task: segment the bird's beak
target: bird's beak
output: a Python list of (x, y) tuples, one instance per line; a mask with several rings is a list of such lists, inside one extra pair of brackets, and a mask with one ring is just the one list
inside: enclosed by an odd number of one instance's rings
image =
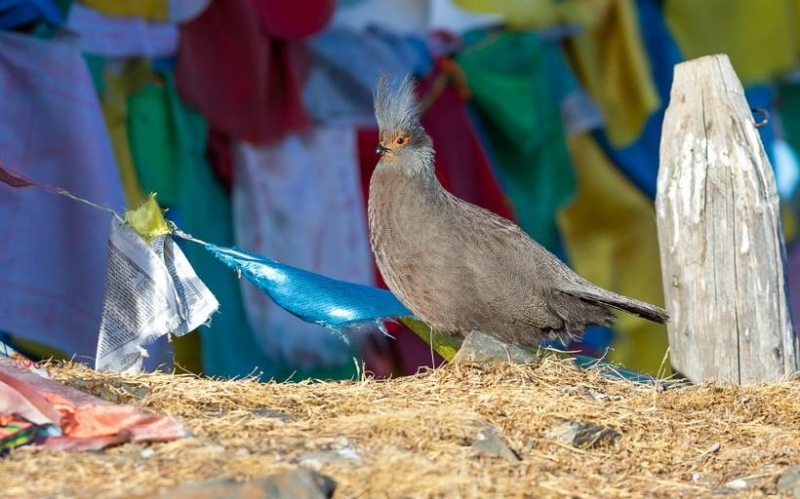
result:
[(380, 144), (379, 143), (376, 147), (375, 151), (377, 155), (381, 156), (389, 149)]

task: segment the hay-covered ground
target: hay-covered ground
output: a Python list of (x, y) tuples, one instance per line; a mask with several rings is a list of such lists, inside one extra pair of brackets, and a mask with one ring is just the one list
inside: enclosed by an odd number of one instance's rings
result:
[[(216, 381), (185, 375), (102, 375), (72, 364), (53, 368), (58, 379), (120, 401), (180, 417), (196, 437), (167, 443), (125, 445), (97, 453), (50, 453), (25, 446), (0, 461), (0, 497), (85, 497), (94, 498), (150, 497), (184, 483), (230, 477), (246, 480), (285, 469), (315, 465), (338, 483), (336, 498), (427, 497), (708, 497), (760, 497), (776, 493), (776, 480), (791, 465), (800, 463), (800, 383), (793, 381), (750, 387), (704, 385), (662, 390), (576, 369), (568, 362), (551, 357), (537, 367), (505, 365), (485, 368), (449, 366), (412, 377), (393, 380), (332, 383), (262, 384), (251, 381)], [(622, 434), (616, 442), (578, 450), (550, 435), (549, 430), (567, 419), (604, 425)], [(496, 427), (521, 460), (517, 461), (482, 455), (471, 445), (478, 431), (488, 423)]]

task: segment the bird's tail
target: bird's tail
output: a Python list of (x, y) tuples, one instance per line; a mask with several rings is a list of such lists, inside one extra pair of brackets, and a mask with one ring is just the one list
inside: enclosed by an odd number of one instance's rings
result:
[(669, 318), (667, 311), (662, 308), (599, 288), (595, 289), (581, 290), (570, 292), (573, 296), (589, 302), (603, 305), (626, 312), (633, 315), (641, 317), (657, 323), (665, 323)]

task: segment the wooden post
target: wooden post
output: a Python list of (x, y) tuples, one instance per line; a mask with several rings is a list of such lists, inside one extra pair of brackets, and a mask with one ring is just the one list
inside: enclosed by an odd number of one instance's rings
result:
[(775, 380), (798, 371), (797, 341), (792, 328), (785, 286), (785, 252), (777, 191), (772, 169), (756, 128), (753, 112), (745, 99), (743, 88), (726, 55), (713, 55), (676, 65), (669, 105), (663, 122), (656, 204), (662, 270), (666, 301), (671, 318), (668, 328), (671, 360), (674, 368), (694, 382), (711, 379), (742, 384), (762, 380)]

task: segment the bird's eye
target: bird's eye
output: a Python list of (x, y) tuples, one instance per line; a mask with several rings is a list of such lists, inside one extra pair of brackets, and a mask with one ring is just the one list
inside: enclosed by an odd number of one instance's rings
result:
[(397, 137), (394, 142), (398, 145), (403, 145), (406, 141), (405, 137), (401, 136), (399, 137)]

